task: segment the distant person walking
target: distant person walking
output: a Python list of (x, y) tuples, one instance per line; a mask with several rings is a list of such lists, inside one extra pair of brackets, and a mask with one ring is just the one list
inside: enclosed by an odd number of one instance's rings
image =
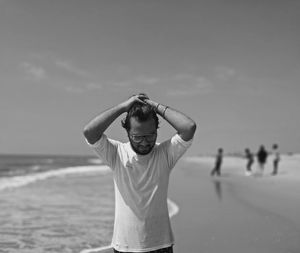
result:
[(254, 161), (254, 158), (252, 153), (249, 148), (246, 148), (245, 151), (245, 156), (247, 160), (246, 169), (246, 176), (250, 176), (252, 173), (252, 168), (251, 168)]
[(215, 166), (211, 172), (211, 176), (214, 176), (215, 174), (219, 176), (221, 175), (221, 169), (223, 157), (223, 150), (224, 149), (220, 148), (219, 147), (218, 152), (216, 156), (215, 162)]
[(272, 175), (274, 175), (278, 174), (278, 166), (280, 159), (280, 153), (278, 147), (278, 145), (277, 144), (273, 144), (272, 149), (272, 153), (274, 158), (273, 159), (273, 170)]
[(257, 159), (261, 175), (263, 173), (265, 164), (266, 164), (267, 160), (268, 154), (264, 146), (262, 145), (261, 145), (258, 151), (257, 155)]

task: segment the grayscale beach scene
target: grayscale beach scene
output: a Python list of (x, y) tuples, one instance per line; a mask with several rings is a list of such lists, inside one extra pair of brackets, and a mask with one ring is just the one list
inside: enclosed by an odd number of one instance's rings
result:
[[(174, 240), (173, 253), (300, 253), (300, 116), (300, 53), (300, 2), (291, 0), (234, 1), (208, 0), (147, 0), (100, 0), (0, 0), (0, 253), (113, 253), (112, 242), (117, 204), (113, 169), (90, 147), (105, 135), (114, 143), (127, 143), (130, 151), (144, 157), (152, 153), (154, 146), (179, 135), (176, 148), (193, 140), (173, 168), (167, 181), (167, 191), (162, 200), (161, 220), (168, 221), (169, 214)], [(147, 105), (158, 117), (158, 125), (138, 125), (134, 128), (129, 118), (129, 128), (124, 127), (126, 114), (138, 103)], [(129, 248), (144, 253), (172, 244), (168, 242), (151, 247)], [(157, 154), (169, 157), (174, 154), (172, 148)], [(112, 152), (105, 157), (112, 160), (117, 156)], [(160, 162), (148, 169), (161, 169)], [(169, 226), (153, 226), (155, 231)], [(145, 245), (152, 240), (145, 236)], [(134, 237), (129, 232), (126, 238)]]

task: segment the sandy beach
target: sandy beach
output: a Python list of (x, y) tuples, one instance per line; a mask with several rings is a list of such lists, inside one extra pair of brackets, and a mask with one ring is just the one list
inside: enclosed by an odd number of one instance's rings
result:
[(300, 193), (299, 157), (284, 156), (280, 165), (280, 173), (276, 176), (271, 176), (271, 164), (267, 164), (263, 176), (256, 176), (246, 177), (244, 173), (245, 161), (239, 158), (231, 157), (224, 158), (223, 176), (211, 178), (209, 174), (213, 164), (213, 158), (203, 157), (188, 158), (183, 162), (179, 163), (172, 176), (170, 188), (170, 197), (180, 206), (180, 211), (172, 220), (176, 240), (175, 247), (175, 253), (191, 252), (210, 253), (220, 252), (227, 253), (267, 253), (300, 252), (300, 221), (299, 216), (300, 200), (299, 191)]

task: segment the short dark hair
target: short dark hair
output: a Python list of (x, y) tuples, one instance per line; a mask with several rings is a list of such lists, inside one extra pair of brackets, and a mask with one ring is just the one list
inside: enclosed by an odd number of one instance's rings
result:
[(130, 125), (130, 118), (134, 117), (135, 118), (142, 122), (146, 121), (151, 118), (152, 118), (155, 120), (156, 128), (157, 130), (159, 126), (159, 120), (155, 111), (154, 108), (147, 104), (137, 103), (135, 103), (128, 111), (126, 117), (121, 121), (122, 127), (129, 131), (131, 126)]

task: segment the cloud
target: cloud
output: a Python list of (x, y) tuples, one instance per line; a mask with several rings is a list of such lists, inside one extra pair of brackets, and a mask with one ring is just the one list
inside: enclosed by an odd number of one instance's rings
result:
[(69, 93), (77, 93), (75, 94), (83, 93), (89, 91), (93, 91), (102, 90), (103, 88), (104, 87), (100, 84), (91, 82), (92, 83), (85, 83), (77, 84), (77, 85), (73, 83), (68, 85), (63, 85), (65, 91), (67, 91)]
[(133, 86), (134, 84), (134, 82), (132, 81), (114, 81), (110, 83), (112, 86), (115, 86), (119, 88), (128, 88)]
[(135, 77), (134, 77), (129, 80), (121, 81), (114, 81), (110, 84), (119, 88), (129, 88), (131, 87), (143, 85), (150, 86), (159, 84), (162, 80), (156, 77), (139, 76)]
[(206, 94), (214, 91), (214, 87), (211, 81), (210, 81), (206, 78), (202, 76), (197, 76), (190, 74), (180, 73), (182, 74), (178, 74), (172, 78), (171, 78), (167, 81), (172, 84), (172, 88), (167, 91), (167, 95), (172, 96), (190, 96), (202, 94)]
[(202, 94), (212, 92), (214, 87), (211, 81), (206, 78), (202, 76), (193, 75), (191, 74), (181, 73), (174, 76), (164, 78), (144, 76), (143, 75), (131, 78), (130, 80), (120, 81), (111, 82), (110, 85), (119, 88), (136, 88), (139, 86), (148, 86), (146, 87), (153, 86), (160, 87), (166, 91), (167, 95), (172, 96), (188, 96)]
[(144, 76), (140, 76), (136, 78), (135, 82), (138, 84), (151, 85), (155, 85), (160, 83), (160, 79), (155, 77), (148, 77)]
[(195, 87), (200, 90), (213, 91), (213, 84), (207, 79), (203, 77), (197, 77), (195, 81)]
[(86, 78), (90, 78), (92, 77), (91, 73), (88, 72), (84, 70), (79, 68), (70, 62), (69, 61), (61, 60), (56, 60), (55, 63), (55, 65), (61, 69), (62, 69), (69, 72), (70, 73), (76, 74), (78, 76)]
[[(46, 85), (52, 86), (52, 88), (58, 89), (70, 93), (80, 93), (92, 91), (97, 91), (102, 89), (103, 85), (98, 82), (91, 73), (80, 68), (71, 62), (48, 54), (34, 54), (26, 61), (20, 64), (22, 72), (26, 73), (26, 77), (37, 82), (43, 81), (47, 81)], [(47, 70), (43, 67), (41, 66), (47, 66)]]
[(192, 79), (195, 79), (195, 76), (190, 74), (182, 73), (178, 73), (180, 74), (176, 74), (173, 78), (169, 78), (174, 80), (177, 81), (184, 81)]
[(76, 81), (72, 81), (72, 84), (69, 85), (65, 87), (65, 91), (72, 93), (83, 93), (83, 92), (100, 90), (104, 87), (102, 85), (94, 81), (93, 82), (94, 77), (91, 73), (83, 69), (79, 68), (73, 63), (67, 60), (55, 59), (54, 62), (55, 66), (64, 71), (67, 71), (68, 73), (76, 75), (76, 76), (81, 78), (81, 82)]
[(216, 67), (215, 72), (216, 77), (221, 80), (223, 81), (227, 81), (237, 76), (237, 73), (235, 69), (226, 67), (224, 66), (218, 66), (220, 67)]
[(169, 90), (167, 93), (167, 95), (172, 96), (188, 96), (193, 95), (196, 93), (192, 90), (176, 89), (171, 89), (173, 90)]
[(99, 90), (103, 89), (103, 86), (101, 84), (90, 82), (92, 83), (89, 83), (85, 85), (88, 91), (89, 90)]
[(77, 94), (85, 92), (83, 91), (85, 90), (79, 87), (71, 86), (66, 86), (64, 89), (69, 93), (75, 93)]
[(45, 69), (40, 66), (38, 66), (34, 64), (27, 62), (25, 62), (21, 65), (23, 69), (28, 76), (36, 81), (46, 80), (47, 76)]

